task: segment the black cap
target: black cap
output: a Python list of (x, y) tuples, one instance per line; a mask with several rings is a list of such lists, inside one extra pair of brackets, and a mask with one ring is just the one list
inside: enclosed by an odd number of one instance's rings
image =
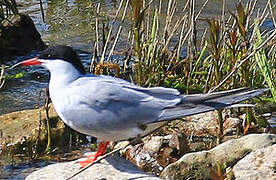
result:
[(38, 58), (41, 59), (45, 59), (49, 60), (53, 59), (60, 59), (70, 63), (82, 74), (86, 74), (85, 70), (84, 66), (83, 66), (79, 57), (77, 54), (71, 47), (62, 45), (56, 45), (58, 46), (53, 46), (48, 48), (42, 52)]

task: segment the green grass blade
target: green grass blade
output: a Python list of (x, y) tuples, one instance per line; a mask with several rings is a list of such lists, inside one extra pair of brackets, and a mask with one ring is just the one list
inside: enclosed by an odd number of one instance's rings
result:
[[(259, 67), (262, 73), (265, 80), (271, 91), (274, 100), (276, 103), (276, 88), (275, 84), (272, 79), (271, 74), (271, 70), (269, 64), (269, 60), (266, 55), (265, 52), (265, 50), (263, 48), (261, 49), (255, 53), (255, 60), (256, 60)], [(262, 44), (263, 40), (260, 32), (259, 25), (259, 21), (257, 20), (255, 20), (255, 25), (256, 35), (257, 41), (254, 48), (257, 49), (260, 44)]]

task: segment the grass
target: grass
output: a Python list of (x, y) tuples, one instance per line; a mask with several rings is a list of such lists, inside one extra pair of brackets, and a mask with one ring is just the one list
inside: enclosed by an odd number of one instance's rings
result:
[[(131, 80), (135, 83), (145, 87), (156, 86), (162, 86), (176, 88), (183, 93), (200, 92), (211, 92), (236, 88), (241, 87), (247, 87), (258, 88), (266, 86), (270, 87), (273, 97), (272, 101), (276, 102), (275, 99), (275, 69), (271, 68), (276, 66), (275, 53), (275, 30), (262, 32), (260, 28), (265, 20), (271, 19), (275, 22), (272, 9), (273, 5), (268, 0), (264, 10), (260, 13), (254, 14), (253, 12), (256, 8), (257, 1), (246, 3), (248, 4), (237, 3), (235, 12), (227, 11), (225, 0), (222, 3), (222, 15), (220, 19), (209, 18), (201, 17), (204, 7), (208, 4), (208, 0), (205, 1), (201, 9), (195, 10), (195, 0), (187, 1), (182, 10), (183, 14), (176, 15), (178, 4), (177, 0), (169, 0), (166, 6), (166, 17), (161, 19), (162, 2), (154, 1), (147, 2), (140, 0), (131, 0), (128, 5), (128, 0), (125, 4), (125, 9), (117, 12), (114, 20), (121, 18), (125, 21), (124, 16), (126, 12), (131, 15), (132, 28), (128, 30), (129, 35), (126, 41), (127, 47), (125, 51), (125, 62), (120, 66), (111, 65), (102, 58), (100, 62), (93, 61), (95, 64), (100, 63), (105, 70), (109, 67), (109, 72), (96, 70), (97, 72), (106, 73), (116, 70), (116, 75)], [(200, 41), (195, 37), (199, 37), (197, 27), (198, 22), (206, 22), (206, 28), (200, 36), (202, 37)], [(221, 111), (218, 111), (219, 115), (218, 126), (219, 128), (218, 137), (223, 136), (223, 121)], [(246, 109), (248, 129), (252, 122), (252, 114), (251, 109)], [(182, 50), (186, 48), (186, 56), (181, 55)], [(102, 57), (104, 57), (108, 48), (105, 46)], [(109, 57), (113, 53), (114, 45), (109, 54)], [(100, 67), (95, 65), (91, 72), (95, 72), (95, 67)], [(133, 63), (133, 68), (128, 64)], [(120, 27), (117, 32), (121, 33)], [(95, 36), (99, 37), (100, 33)]]
[[(262, 74), (264, 78), (266, 83), (269, 87), (271, 91), (271, 92), (274, 102), (276, 102), (276, 81), (275, 76), (273, 79), (272, 76), (273, 67), (268, 58), (269, 58), (266, 52), (266, 49), (262, 48), (261, 49), (255, 52), (255, 59)], [(258, 24), (260, 23), (256, 19), (255, 24), (256, 42), (254, 47), (255, 51), (263, 42), (263, 38), (260, 31)], [(274, 57), (275, 57), (275, 52), (276, 51), (272, 52)]]

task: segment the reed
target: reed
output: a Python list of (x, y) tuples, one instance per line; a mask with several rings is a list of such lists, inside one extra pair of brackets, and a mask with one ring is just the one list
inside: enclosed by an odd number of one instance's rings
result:
[[(261, 31), (260, 28), (266, 20), (271, 19), (275, 24), (275, 21), (272, 10), (274, 6), (270, 0), (268, 0), (265, 8), (261, 11), (256, 8), (258, 1), (249, 1), (247, 4), (237, 3), (235, 11), (227, 11), (226, 1), (222, 1), (222, 15), (220, 19), (206, 18), (201, 15), (209, 1), (205, 1), (200, 9), (195, 9), (195, 0), (190, 0), (186, 2), (182, 8), (181, 15), (175, 15), (179, 7), (177, 0), (169, 0), (165, 6), (162, 6), (163, 1), (152, 1), (148, 2), (141, 0), (132, 0), (124, 2), (125, 8), (116, 14), (116, 18), (121, 17), (123, 22), (126, 13), (131, 15), (131, 29), (127, 30), (129, 33), (126, 42), (126, 49), (123, 51), (125, 55), (125, 62), (120, 65), (113, 67), (113, 65), (104, 65), (101, 67), (110, 71), (98, 71), (102, 73), (108, 73), (116, 71), (117, 76), (127, 78), (135, 83), (145, 87), (156, 86), (162, 86), (176, 88), (184, 93), (197, 92), (212, 92), (220, 90), (225, 90), (240, 87), (249, 87), (256, 88), (269, 86), (273, 95), (273, 100), (275, 101), (275, 66), (276, 62), (275, 53), (275, 30), (269, 31)], [(219, 138), (223, 136), (223, 121), (221, 111), (219, 111), (218, 132)], [(207, 27), (200, 36), (202, 37), (199, 42), (198, 25), (202, 21), (206, 22)], [(114, 43), (108, 56), (108, 61), (102, 55), (100, 63), (108, 63), (111, 56), (116, 53)], [(252, 124), (254, 118), (250, 109), (246, 109), (248, 125)], [(113, 42), (116, 44), (118, 40), (121, 32), (125, 27), (120, 25)], [(162, 12), (166, 12), (166, 17), (161, 19)], [(183, 56), (183, 49), (186, 53)]]

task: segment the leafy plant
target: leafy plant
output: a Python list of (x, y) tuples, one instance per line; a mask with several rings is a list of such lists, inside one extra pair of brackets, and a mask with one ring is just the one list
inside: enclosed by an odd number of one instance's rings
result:
[[(263, 39), (260, 32), (258, 20), (255, 20), (255, 27), (256, 39), (256, 43), (254, 47), (255, 51), (255, 59), (258, 65), (265, 80), (267, 84), (270, 88), (272, 96), (273, 96), (274, 102), (276, 102), (276, 79), (275, 76), (273, 80), (272, 76), (272, 69), (273, 67), (271, 62), (270, 62), (266, 52), (264, 48), (259, 49), (261, 50), (256, 51), (261, 44), (263, 43)], [(273, 50), (275, 51), (274, 48)]]
[[(236, 11), (229, 13), (227, 18), (217, 19), (212, 18), (204, 20), (209, 25), (202, 34), (201, 42), (199, 44), (197, 38), (197, 22), (205, 18), (199, 18), (201, 13), (208, 2), (207, 0), (198, 12), (195, 11), (195, 0), (187, 1), (184, 7), (182, 16), (176, 16), (175, 13), (178, 6), (176, 0), (170, 0), (166, 6), (156, 6), (151, 0), (147, 5), (147, 2), (142, 0), (130, 0), (130, 7), (129, 12), (131, 15), (132, 28), (129, 32), (129, 40), (127, 45), (125, 61), (122, 66), (116, 67), (116, 76), (128, 75), (127, 78), (142, 86), (163, 86), (176, 88), (185, 93), (196, 92), (211, 92), (219, 90), (225, 90), (240, 87), (264, 87), (263, 74), (270, 74), (269, 87), (275, 86), (273, 79), (274, 70), (261, 70), (260, 66), (254, 59), (261, 58), (267, 63), (267, 68), (275, 66), (276, 61), (275, 54), (275, 41), (270, 41), (274, 38), (271, 33), (263, 32), (259, 33), (260, 43), (255, 40), (256, 28), (259, 28), (271, 12), (266, 9), (263, 15), (258, 14), (254, 18), (252, 12), (256, 6), (252, 3), (248, 3), (244, 6), (241, 2), (236, 5)], [(223, 121), (221, 111), (218, 111), (218, 125), (219, 129), (218, 133), (219, 141), (223, 136)], [(106, 69), (114, 71), (110, 64), (100, 64), (93, 67), (98, 67), (96, 72), (107, 73)], [(251, 109), (247, 109), (248, 129), (253, 121)], [(161, 11), (162, 7), (166, 7), (166, 13), (165, 22), (160, 21)], [(259, 19), (260, 24), (254, 25), (252, 19)], [(181, 54), (182, 49), (188, 50), (185, 55)], [(263, 53), (266, 53), (266, 59)], [(130, 65), (134, 65), (132, 69)]]

